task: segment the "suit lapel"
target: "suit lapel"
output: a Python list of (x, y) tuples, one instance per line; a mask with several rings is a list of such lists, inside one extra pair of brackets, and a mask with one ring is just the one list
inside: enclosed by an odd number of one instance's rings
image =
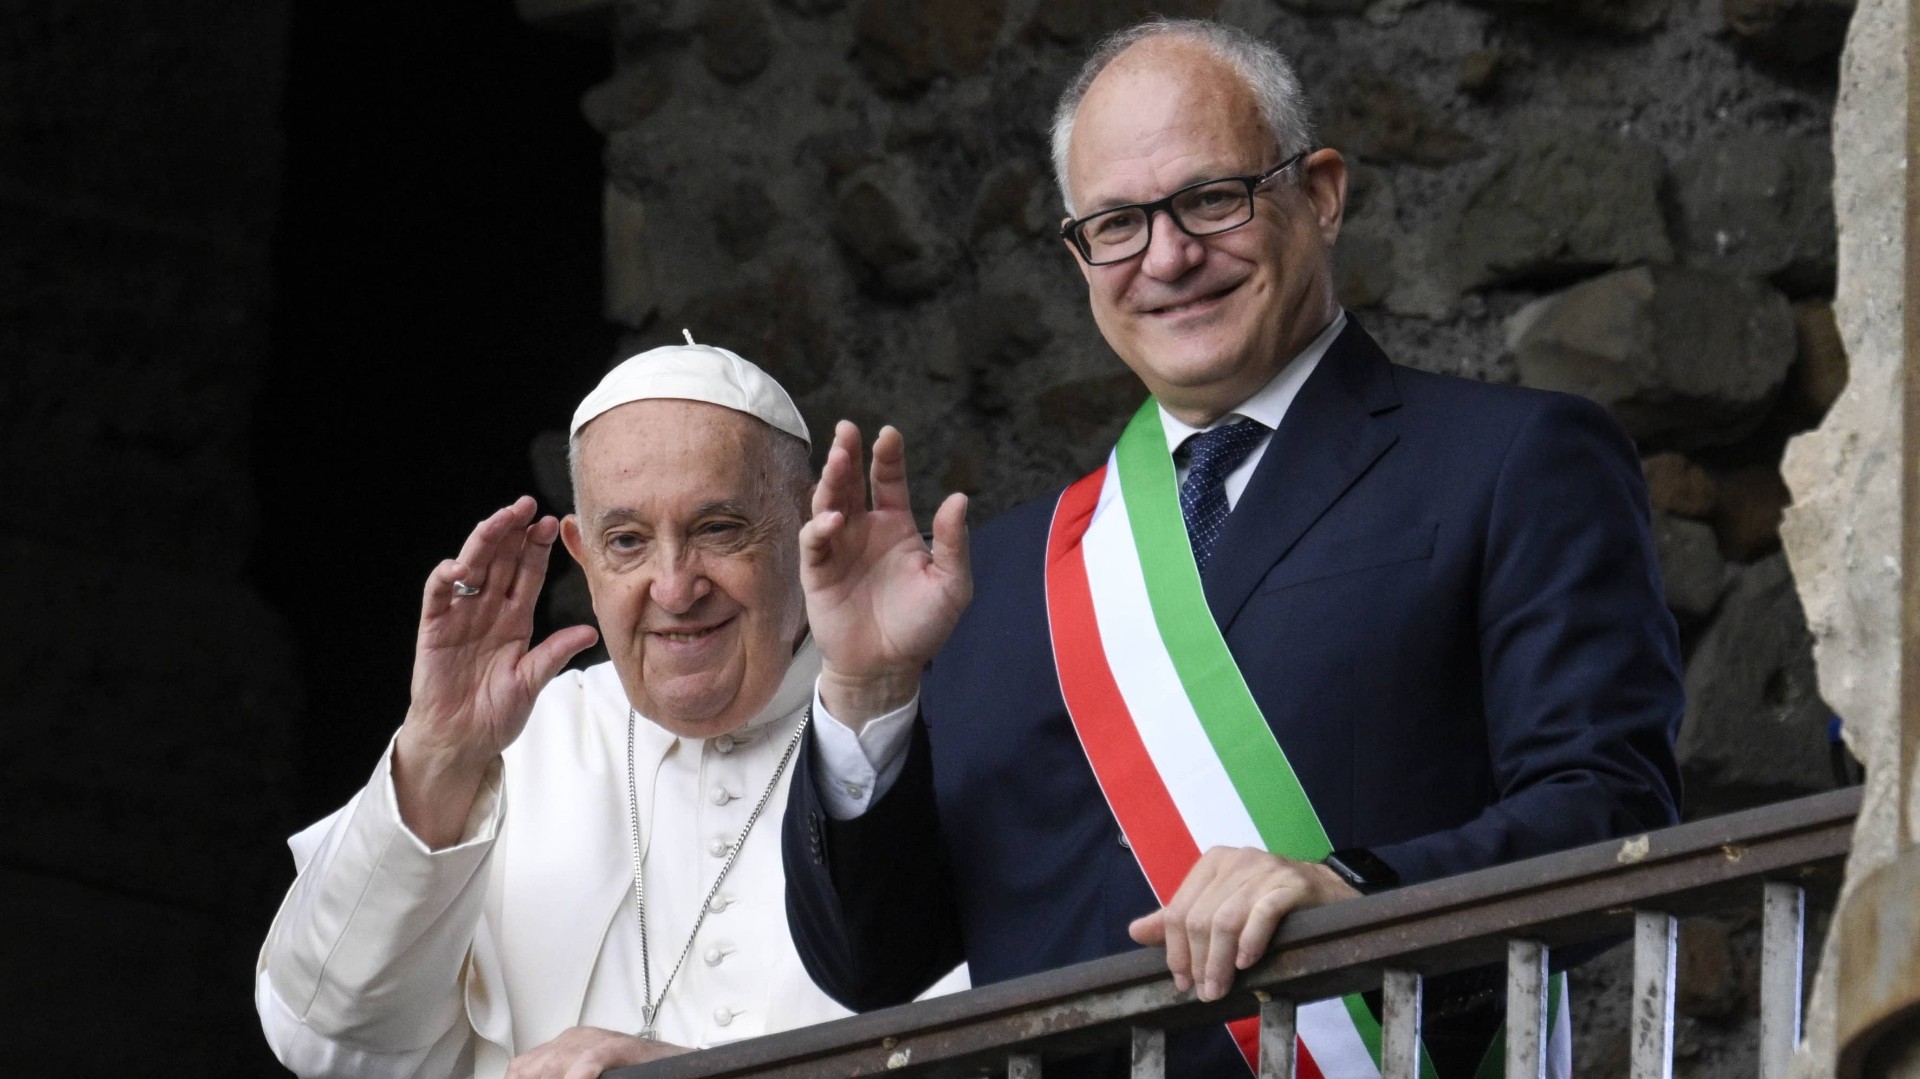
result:
[(1400, 405), (1386, 356), (1350, 315), (1348, 325), (1331, 346), (1288, 410), (1222, 532), (1202, 582), (1209, 606), (1222, 632), (1226, 632), (1261, 579), (1397, 440), (1397, 434), (1375, 417)]

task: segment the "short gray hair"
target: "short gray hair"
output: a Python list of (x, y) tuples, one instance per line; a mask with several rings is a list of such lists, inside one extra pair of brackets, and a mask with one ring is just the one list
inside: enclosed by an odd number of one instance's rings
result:
[(1051, 149), (1056, 179), (1068, 216), (1076, 216), (1067, 176), (1067, 158), (1077, 112), (1091, 84), (1118, 56), (1136, 44), (1154, 38), (1171, 37), (1194, 42), (1236, 70), (1254, 96), (1260, 114), (1274, 136), (1283, 155), (1309, 150), (1314, 134), (1308, 104), (1289, 60), (1278, 48), (1236, 27), (1208, 20), (1154, 18), (1117, 32), (1103, 40), (1062, 94), (1055, 111), (1051, 129)]

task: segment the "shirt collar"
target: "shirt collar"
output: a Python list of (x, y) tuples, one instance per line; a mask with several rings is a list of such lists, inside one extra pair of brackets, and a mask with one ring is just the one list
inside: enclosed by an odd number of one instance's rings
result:
[(1336, 318), (1264, 386), (1248, 399), (1205, 427), (1195, 427), (1185, 423), (1159, 405), (1159, 411), (1170, 454), (1174, 452), (1192, 435), (1244, 419), (1256, 420), (1270, 431), (1277, 429), (1301, 387), (1315, 369), (1331, 344), (1346, 327), (1347, 317), (1343, 309), (1336, 313)]

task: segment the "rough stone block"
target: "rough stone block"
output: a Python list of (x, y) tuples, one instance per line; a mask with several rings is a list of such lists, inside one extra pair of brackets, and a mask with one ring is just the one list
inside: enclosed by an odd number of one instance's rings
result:
[(931, 295), (951, 277), (953, 253), (949, 239), (929, 224), (918, 188), (902, 168), (880, 165), (866, 168), (849, 177), (841, 186), (835, 200), (831, 228), (834, 237), (853, 262), (864, 285), (882, 296), (894, 299), (914, 299)]
[(908, 95), (922, 90), (937, 77), (969, 75), (980, 70), (996, 44), (1005, 16), (1005, 0), (864, 0), (856, 15), (855, 60), (878, 90), (891, 95)]
[(1728, 568), (1722, 556), (1712, 527), (1704, 523), (1657, 513), (1653, 529), (1667, 605), (1684, 623), (1696, 624), (1705, 620), (1718, 604), (1728, 579)]
[(678, 343), (681, 326), (723, 328), (730, 346), (753, 359), (797, 398), (827, 383), (836, 362), (835, 338), (829, 318), (830, 306), (823, 302), (812, 271), (800, 263), (784, 263), (767, 278), (756, 276), (698, 293), (651, 331), (652, 344)]
[(1528, 305), (1509, 320), (1508, 340), (1525, 384), (1586, 395), (1611, 409), (1643, 448), (1691, 448), (1735, 442), (1759, 424), (1774, 400), (1794, 354), (1793, 318), (1787, 301), (1774, 290), (1752, 281), (1682, 268), (1656, 266), (1623, 270), (1594, 279)]
[(1711, 515), (1717, 502), (1717, 491), (1713, 475), (1680, 453), (1662, 453), (1647, 458), (1642, 462), (1650, 503), (1655, 510), (1693, 519), (1708, 519)]
[(1035, 6), (1033, 17), (1023, 30), (1023, 36), (1070, 44), (1090, 43), (1094, 38), (1130, 25), (1156, 13), (1171, 18), (1211, 18), (1217, 13), (1221, 0), (1049, 0)]
[(1818, 694), (1809, 633), (1783, 554), (1777, 554), (1739, 571), (1717, 617), (1698, 642), (1686, 672), (1686, 713), (1677, 747), (1687, 782), (1690, 817), (1829, 789), (1833, 785), (1827, 738), (1828, 708)]
[(1717, 500), (1712, 522), (1722, 554), (1733, 561), (1746, 562), (1772, 552), (1779, 546), (1779, 533), (1782, 513), (1792, 497), (1774, 465), (1752, 465), (1723, 472), (1716, 477)]
[(1321, 142), (1359, 159), (1383, 163), (1404, 162), (1425, 165), (1442, 165), (1470, 157), (1477, 152), (1474, 142), (1398, 80), (1378, 70), (1361, 68), (1351, 71), (1329, 94), (1329, 103), (1320, 121)]
[(1456, 85), (1461, 92), (1477, 98), (1487, 97), (1498, 90), (1501, 76), (1507, 66), (1507, 57), (1498, 49), (1486, 48), (1476, 50), (1463, 57), (1460, 63)]
[(1854, 0), (1722, 0), (1722, 11), (1726, 23), (1742, 44), (1759, 56), (1791, 65), (1827, 65), (1839, 54), (1856, 4)]
[(753, 179), (739, 179), (726, 184), (717, 191), (710, 212), (718, 243), (735, 262), (744, 262), (759, 254), (767, 246), (770, 234), (779, 220), (779, 210), (765, 187)]
[(1653, 30), (1666, 21), (1674, 0), (1469, 0), (1479, 6), (1533, 12), (1574, 24), (1616, 33), (1637, 34)]
[(1794, 400), (1795, 408), (1812, 422), (1817, 422), (1840, 397), (1848, 383), (1848, 360), (1831, 305), (1822, 303), (1795, 304), (1794, 310), (1798, 348), (1796, 360), (1789, 374), (1787, 392)]
[(1707, 143), (1676, 165), (1673, 172), (1679, 208), (1679, 242), (1686, 263), (1768, 279), (1791, 296), (1832, 292), (1835, 246), (1831, 191), (1832, 176), (1831, 147), (1827, 138), (1765, 134), (1744, 134)]
[(635, 328), (645, 324), (658, 306), (647, 260), (645, 228), (647, 217), (643, 201), (612, 182), (603, 188), (602, 215), (604, 244), (602, 313), (611, 321)]
[(1659, 199), (1666, 164), (1657, 147), (1625, 136), (1567, 132), (1533, 138), (1521, 144), (1467, 200), (1451, 230), (1464, 284), (1471, 286), (1560, 283), (1604, 269), (1641, 262), (1669, 263), (1673, 256)]
[(1393, 292), (1396, 282), (1396, 260), (1392, 229), (1381, 224), (1362, 221), (1345, 226), (1335, 251), (1335, 291), (1340, 303), (1348, 309), (1365, 309), (1379, 305)]
[(1017, 236), (1038, 237), (1052, 231), (1058, 219), (1051, 211), (1052, 181), (1048, 173), (1026, 162), (1013, 162), (994, 167), (983, 179), (975, 206), (972, 238), (977, 240), (997, 229), (1005, 229)]
[(659, 110), (671, 96), (673, 89), (670, 66), (659, 63), (635, 63), (620, 68), (614, 76), (590, 89), (581, 97), (581, 113), (588, 123), (604, 136), (639, 123)]
[(1037, 417), (1042, 425), (1064, 441), (1097, 445), (1110, 445), (1146, 395), (1145, 389), (1131, 371), (1076, 380), (1050, 387), (1037, 398)]
[(1676, 1012), (1697, 1018), (1721, 1019), (1731, 1016), (1741, 1008), (1745, 996), (1741, 969), (1728, 928), (1718, 920), (1710, 918), (1688, 918), (1680, 921), (1677, 935)]
[(699, 53), (702, 63), (715, 78), (729, 85), (745, 83), (764, 71), (773, 58), (775, 46), (771, 24), (759, 0), (710, 0), (698, 27)]

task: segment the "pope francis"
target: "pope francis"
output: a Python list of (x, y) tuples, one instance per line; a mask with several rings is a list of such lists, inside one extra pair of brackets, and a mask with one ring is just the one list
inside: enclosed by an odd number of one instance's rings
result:
[[(425, 584), (407, 715), (365, 788), (343, 808), (290, 840), (300, 872), (271, 927), (256, 969), (256, 1006), (278, 1058), (300, 1076), (574, 1076), (847, 1014), (810, 983), (787, 933), (778, 827), (820, 663), (807, 632), (796, 545), (809, 494), (808, 432), (789, 396), (759, 368), (725, 349), (689, 344), (644, 352), (613, 369), (573, 415), (570, 449), (576, 512), (557, 522), (524, 497), (477, 525), (456, 558), (440, 563)], [(571, 626), (530, 647), (534, 606), (556, 538), (583, 568), (611, 662), (561, 673), (568, 659), (596, 642), (594, 628)]]

